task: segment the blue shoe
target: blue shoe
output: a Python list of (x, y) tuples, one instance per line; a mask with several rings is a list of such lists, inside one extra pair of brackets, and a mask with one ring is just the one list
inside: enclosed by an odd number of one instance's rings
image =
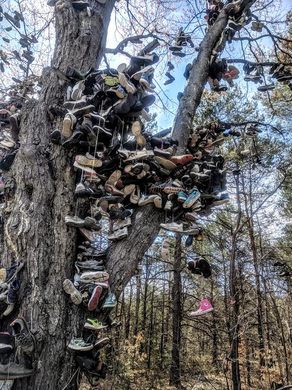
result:
[(115, 294), (113, 293), (109, 293), (104, 302), (102, 306), (102, 309), (110, 308), (114, 308), (117, 304), (117, 300)]
[(199, 193), (198, 189), (193, 189), (193, 190), (189, 195), (188, 197), (183, 204), (183, 208), (189, 208), (193, 206), (196, 201), (200, 198), (200, 191)]
[(178, 191), (177, 198), (178, 202), (184, 203), (182, 202), (184, 202), (188, 199), (188, 195), (185, 192), (181, 191), (179, 193)]

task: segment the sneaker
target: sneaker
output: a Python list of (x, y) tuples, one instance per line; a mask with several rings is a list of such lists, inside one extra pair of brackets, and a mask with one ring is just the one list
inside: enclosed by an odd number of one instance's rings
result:
[(208, 313), (212, 311), (213, 311), (213, 307), (207, 298), (201, 300), (200, 305), (198, 310), (190, 312), (190, 316), (196, 317), (194, 316), (200, 316)]
[(171, 84), (174, 80), (175, 82), (175, 78), (168, 72), (166, 72), (165, 75), (166, 76), (169, 78), (164, 82), (164, 86), (165, 85)]
[(65, 279), (63, 282), (63, 288), (65, 292), (69, 295), (70, 295), (71, 300), (74, 304), (78, 305), (82, 303), (82, 297), (81, 293), (77, 290), (72, 281), (68, 279)]
[(107, 272), (97, 271), (89, 271), (81, 274), (80, 279), (81, 282), (84, 283), (95, 283), (104, 282), (108, 280), (109, 280), (109, 275)]
[(162, 259), (166, 261), (169, 260), (170, 256), (170, 244), (171, 242), (169, 238), (165, 238), (162, 243), (160, 253)]
[(102, 161), (95, 158), (91, 155), (88, 153), (87, 152), (86, 156), (81, 155), (77, 155), (75, 158), (75, 160), (79, 165), (93, 168), (97, 168), (102, 166)]
[(8, 353), (14, 350), (15, 345), (15, 341), (14, 336), (13, 336), (6, 332), (0, 332), (0, 354)]
[(94, 289), (89, 300), (88, 305), (88, 310), (90, 311), (94, 311), (97, 307), (100, 300), (101, 294), (102, 296), (103, 289), (101, 286), (97, 285)]
[(96, 331), (104, 329), (108, 328), (107, 327), (107, 325), (105, 325), (101, 322), (96, 319), (90, 319), (88, 318), (85, 323), (84, 328), (91, 330), (95, 330)]
[(267, 84), (260, 86), (256, 89), (258, 89), (258, 91), (262, 92), (269, 91), (275, 89), (275, 85), (273, 84)]
[(143, 206), (154, 203), (154, 201), (157, 196), (158, 195), (150, 195), (146, 196), (143, 196), (139, 199), (138, 204), (138, 206)]
[(127, 92), (134, 95), (137, 90), (133, 83), (132, 83), (129, 81), (124, 73), (119, 73), (119, 81), (121, 85)]
[(191, 208), (194, 204), (200, 197), (200, 191), (199, 193), (198, 189), (193, 189), (193, 191), (189, 194), (188, 198), (184, 201), (183, 206), (183, 208)]
[(66, 225), (79, 228), (80, 227), (84, 227), (84, 220), (80, 218), (77, 216), (65, 216), (65, 223)]
[(165, 168), (171, 171), (176, 168), (176, 164), (173, 162), (165, 158), (157, 156), (155, 156), (154, 159), (155, 161)]
[(89, 351), (93, 349), (93, 344), (89, 343), (87, 343), (81, 338), (72, 338), (68, 346), (69, 349), (76, 351)]
[(82, 165), (76, 160), (75, 160), (74, 164), (72, 165), (76, 168), (93, 175), (97, 175), (96, 174), (95, 170), (86, 166)]
[(27, 354), (31, 354), (34, 350), (35, 348), (36, 342), (35, 338), (31, 332), (27, 323), (25, 319), (23, 318), (16, 318), (10, 325), (12, 329), (12, 333), (15, 338), (16, 342), (16, 346), (21, 348), (23, 352)]
[(118, 230), (117, 230), (113, 233), (108, 236), (108, 239), (113, 241), (117, 241), (121, 240), (125, 238), (127, 238), (128, 234), (128, 229), (129, 228), (125, 227)]
[(179, 192), (178, 192), (177, 196), (177, 200), (178, 202), (183, 203), (188, 199), (188, 195), (185, 192), (181, 191)]
[(113, 293), (109, 293), (104, 302), (102, 306), (102, 309), (107, 309), (116, 307), (117, 303), (116, 295)]
[(8, 364), (0, 364), (0, 380), (4, 380), (2, 381), (8, 380), (10, 381), (15, 379), (28, 377), (32, 375), (33, 375), (34, 371), (31, 369), (25, 368), (23, 365), (17, 364), (13, 362), (9, 362)]
[(63, 121), (62, 133), (63, 137), (67, 139), (67, 138), (71, 137), (73, 133), (73, 129), (77, 121), (76, 117), (72, 114), (71, 113), (67, 113), (64, 118)]
[(108, 337), (104, 337), (99, 339), (95, 342), (94, 347), (97, 351), (98, 350), (103, 348), (110, 343), (110, 339)]

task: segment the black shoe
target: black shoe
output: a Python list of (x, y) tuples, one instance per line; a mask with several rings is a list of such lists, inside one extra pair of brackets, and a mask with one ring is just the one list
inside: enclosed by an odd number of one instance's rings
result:
[(0, 169), (4, 171), (8, 171), (11, 167), (13, 163), (16, 156), (17, 150), (16, 150), (11, 153), (7, 154), (0, 162)]
[(56, 129), (50, 134), (50, 138), (52, 143), (60, 145), (61, 143), (61, 132), (57, 129)]
[(74, 9), (78, 11), (82, 11), (87, 9), (88, 6), (89, 8), (89, 3), (87, 1), (81, 0), (72, 0), (72, 5)]
[(191, 68), (192, 70), (192, 64), (190, 63), (189, 62), (186, 66), (183, 76), (186, 78), (187, 81), (189, 79)]
[(165, 74), (168, 78), (169, 79), (165, 81), (164, 84), (165, 85), (171, 84), (174, 80), (175, 82), (175, 78), (168, 72), (165, 73)]
[(72, 135), (72, 136), (65, 140), (62, 144), (63, 147), (65, 148), (69, 148), (74, 145), (79, 143), (80, 139), (84, 136), (83, 132), (79, 130), (75, 130)]

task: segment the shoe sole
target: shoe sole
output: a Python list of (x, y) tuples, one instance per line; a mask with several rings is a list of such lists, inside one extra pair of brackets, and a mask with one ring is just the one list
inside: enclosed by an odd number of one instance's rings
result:
[(77, 163), (83, 166), (88, 167), (93, 169), (94, 168), (98, 168), (102, 166), (102, 161), (95, 159), (90, 159), (84, 156), (77, 155), (76, 158)]
[(63, 288), (65, 292), (69, 295), (70, 295), (71, 300), (74, 304), (78, 305), (82, 303), (82, 296), (80, 292), (76, 289), (74, 285), (69, 279), (65, 279), (63, 283)]
[(80, 278), (81, 282), (86, 283), (93, 283), (104, 282), (108, 280), (109, 280), (109, 274), (106, 272), (100, 271), (102, 272), (96, 272), (95, 274), (91, 275), (81, 275)]
[(65, 138), (69, 138), (71, 137), (73, 133), (72, 128), (72, 122), (70, 118), (64, 118), (63, 123), (62, 134)]
[(95, 310), (98, 305), (100, 298), (102, 294), (102, 290), (103, 290), (101, 286), (97, 286), (94, 290), (90, 299), (88, 303), (88, 310), (91, 311)]
[(213, 308), (209, 309), (208, 309), (201, 312), (197, 314), (190, 314), (190, 316), (195, 317), (203, 315), (210, 312), (214, 310)]

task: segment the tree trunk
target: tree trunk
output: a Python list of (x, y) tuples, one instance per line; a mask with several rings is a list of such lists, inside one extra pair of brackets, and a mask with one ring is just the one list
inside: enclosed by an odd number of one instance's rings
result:
[[(5, 261), (8, 266), (12, 258), (21, 259), (26, 263), (21, 276), (22, 285), (19, 295), (19, 305), (17, 312), (29, 320), (38, 341), (34, 357), (35, 374), (29, 378), (15, 381), (14, 389), (31, 390), (46, 389), (58, 390), (68, 384), (74, 370), (72, 355), (67, 351), (67, 344), (71, 337), (78, 334), (83, 322), (83, 315), (78, 307), (72, 306), (67, 297), (62, 291), (62, 281), (67, 277), (72, 277), (75, 252), (75, 230), (66, 226), (64, 222), (65, 215), (73, 213), (74, 176), (72, 166), (72, 156), (61, 147), (50, 145), (49, 135), (53, 128), (61, 126), (61, 117), (52, 123), (48, 116), (48, 108), (52, 105), (62, 106), (65, 94), (64, 81), (58, 79), (59, 72), (65, 72), (68, 66), (84, 71), (100, 62), (103, 52), (110, 17), (115, 1), (110, 0), (103, 7), (95, 1), (91, 1), (93, 14), (90, 18), (86, 12), (75, 12), (72, 7), (56, 12), (56, 41), (52, 67), (44, 70), (42, 80), (42, 89), (39, 101), (29, 103), (23, 108), (20, 135), (20, 147), (13, 168), (10, 172), (16, 183), (16, 192), (12, 212), (7, 221), (5, 228), (5, 236), (6, 246)], [(76, 387), (74, 379), (67, 389)]]
[(181, 251), (181, 237), (177, 233), (176, 238), (176, 242), (173, 267), (174, 278), (173, 276), (172, 297), (172, 327), (173, 331), (172, 338), (172, 357), (170, 371), (170, 385), (180, 388), (181, 387), (180, 368), (180, 356), (181, 334), (182, 309), (181, 302), (181, 262), (182, 258)]

